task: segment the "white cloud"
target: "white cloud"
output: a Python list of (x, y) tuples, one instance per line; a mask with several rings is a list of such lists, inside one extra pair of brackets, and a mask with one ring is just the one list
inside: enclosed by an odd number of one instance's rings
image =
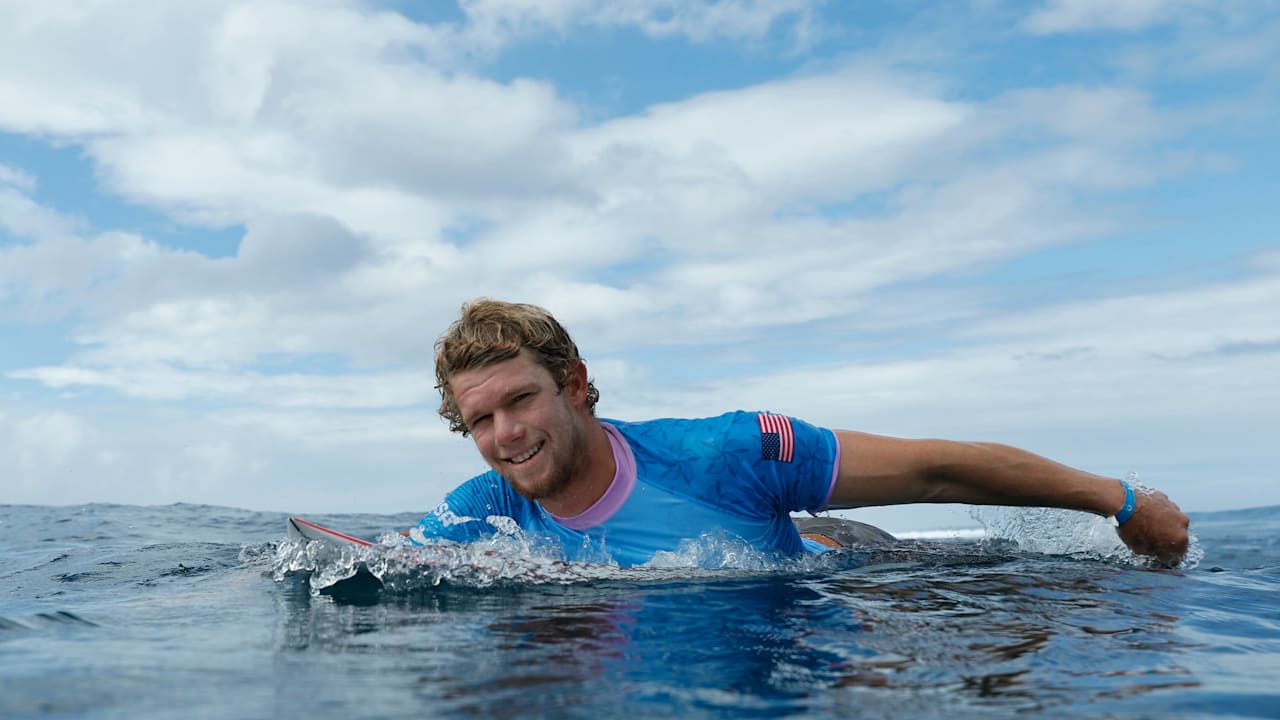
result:
[[(34, 187), (34, 181), (27, 182), (29, 176), (19, 171), (7, 169), (12, 180), (6, 185), (0, 184), (0, 239), (7, 235), (15, 239), (64, 238), (73, 234), (81, 224), (76, 220), (37, 203), (30, 195), (31, 190), (24, 186)], [(0, 272), (0, 287), (4, 281)]]
[(468, 443), (450, 435), (433, 413), (355, 413), (347, 415), (310, 412), (198, 411), (136, 403), (126, 408), (93, 411), (35, 410), (20, 405), (0, 416), (0, 455), (11, 460), (0, 483), (0, 504), (107, 502), (136, 504), (199, 503), (298, 512), (398, 512), (428, 509), (460, 479), (482, 470), (482, 462)]
[(600, 28), (634, 27), (652, 37), (682, 36), (697, 43), (712, 39), (759, 40), (785, 20), (797, 23), (796, 34), (803, 38), (811, 11), (818, 4), (810, 0), (720, 0), (687, 2), (679, 0), (627, 0), (620, 2), (605, 0), (463, 0), (460, 4), (468, 22), (462, 33), (470, 46), (495, 49), (517, 41), (549, 33), (561, 35), (579, 27)]
[(0, 415), (0, 456), (7, 458), (3, 488), (0, 492), (0, 502), (14, 503), (47, 501), (78, 481), (77, 475), (94, 467), (92, 448), (97, 439), (92, 428), (75, 416), (61, 411), (50, 411), (23, 416)]
[(1025, 19), (1024, 27), (1033, 33), (1044, 34), (1093, 30), (1113, 30), (1136, 31), (1167, 21), (1184, 12), (1213, 7), (1211, 3), (1200, 0), (1126, 0), (1119, 2), (1104, 0), (1049, 0), (1046, 4)]
[[(60, 316), (64, 314), (89, 310), (94, 305), (89, 298), (94, 288), (109, 284), (122, 267), (153, 252), (155, 247), (136, 237), (117, 233), (106, 233), (88, 240), (81, 239), (72, 234), (73, 223), (54, 211), (38, 205), (25, 196), (20, 198), (24, 213), (9, 217), (37, 239), (33, 242), (0, 247), (0, 298), (11, 297), (17, 316), (30, 320)], [(3, 209), (4, 197), (0, 189), (0, 209)]]
[(1183, 62), (1180, 66), (1181, 71), (1205, 74), (1245, 70), (1275, 77), (1275, 61), (1280, 52), (1280, 17), (1275, 14), (1274, 10), (1270, 18), (1244, 16), (1228, 25), (1229, 38), (1224, 37), (1221, 28), (1207, 28), (1203, 34), (1195, 37), (1190, 48), (1181, 48)]
[[(686, 190), (675, 171), (700, 184), (748, 185), (755, 195), (769, 196), (774, 207), (803, 198), (809, 203), (847, 199), (871, 190), (894, 186), (923, 164), (922, 149), (935, 145), (972, 113), (964, 104), (942, 101), (919, 78), (855, 69), (826, 75), (800, 78), (701, 96), (652, 108), (642, 116), (617, 120), (580, 134), (572, 144), (579, 162), (616, 177), (619, 168), (644, 185), (658, 169), (677, 182), (672, 195)], [(741, 209), (731, 205), (723, 209), (733, 213)]]
[[(1094, 237), (1117, 226), (1121, 212), (1080, 211), (1070, 195), (1085, 189), (1142, 187), (1175, 170), (1169, 162), (1145, 150), (1178, 130), (1178, 119), (1162, 117), (1141, 93), (1107, 89), (1057, 88), (1006, 94), (981, 105), (947, 103), (926, 92), (927, 82), (853, 70), (701, 96), (581, 132), (573, 150), (602, 198), (594, 216), (583, 210), (580, 225), (625, 242), (663, 261), (626, 291), (638, 300), (608, 307), (646, 306), (660, 317), (650, 328), (628, 324), (630, 336), (663, 338), (673, 324), (710, 343), (725, 339), (719, 330), (798, 322), (856, 312), (869, 292), (909, 280), (935, 276), (1071, 240)], [(828, 218), (820, 208), (824, 202), (854, 202), (867, 193), (880, 193), (885, 201), (842, 219)], [(526, 223), (535, 247), (555, 246), (553, 231), (538, 243), (538, 225)], [(899, 120), (918, 112), (932, 119), (904, 123)]]
[[(353, 193), (365, 193), (398, 211), (398, 223), (426, 215), (427, 224), (405, 231), (427, 237), (449, 220), (421, 192), (458, 196), (521, 193), (549, 177), (539, 167), (555, 171), (554, 144), (546, 142), (547, 132), (572, 121), (572, 113), (545, 84), (522, 79), (505, 84), (461, 72), (444, 72), (397, 55), (430, 40), (431, 31), (394, 15), (356, 12), (339, 4), (275, 2), (194, 6), (156, 5), (140, 14), (112, 2), (59, 12), (13, 8), (17, 16), (0, 38), (0, 98), (0, 128), (83, 139), (104, 180), (117, 191), (139, 202), (175, 208), (212, 223), (234, 224), (263, 213), (331, 213), (358, 231), (383, 229), (364, 212), (345, 213)], [(405, 199), (387, 184), (416, 190), (417, 196)]]
[[(1213, 104), (1201, 103), (1189, 109), (1219, 127), (1228, 121), (1250, 126), (1273, 116), (1275, 111), (1274, 86), (1278, 75), (1277, 62), (1280, 57), (1280, 14), (1269, 4), (1243, 3), (1217, 8), (1221, 12), (1210, 17), (1185, 20), (1178, 24), (1172, 40), (1165, 42), (1135, 40), (1131, 45), (1114, 53), (1113, 60), (1135, 82), (1159, 83), (1174, 80), (1209, 82), (1227, 76), (1234, 76), (1229, 84), (1209, 86), (1217, 97)], [(1252, 86), (1252, 92), (1241, 92), (1239, 88)]]
[(408, 372), (402, 371), (371, 374), (264, 374), (241, 368), (234, 371), (203, 371), (182, 369), (171, 365), (122, 362), (118, 364), (104, 364), (96, 368), (69, 366), (38, 367), (9, 372), (10, 377), (37, 381), (52, 388), (96, 387), (110, 389), (132, 397), (148, 400), (207, 400), (282, 408), (356, 409), (399, 408), (434, 404), (438, 399), (433, 378), (427, 371)]
[(0, 125), (22, 133), (78, 136), (154, 126), (185, 110), (187, 79), (196, 75), (191, 49), (199, 46), (197, 35), (210, 25), (212, 6), (155, 5), (147, 12), (132, 12), (128, 4), (61, 2), (54, 0), (45, 4), (10, 3), (5, 6), (6, 22), (0, 28)]
[(177, 456), (177, 462), (159, 464), (154, 473), (156, 489), (163, 497), (180, 498), (201, 498), (208, 497), (229, 484), (242, 484), (262, 479), (266, 463), (258, 459), (243, 457), (228, 441), (196, 443), (182, 447)]
[[(278, 171), (340, 203), (301, 202), (314, 213), (250, 213), (237, 256), (215, 260), (116, 233), (13, 250), (0, 277), (27, 288), (29, 297), (75, 298), (92, 321), (75, 334), (84, 349), (63, 368), (41, 367), (20, 376), (59, 385), (87, 381), (141, 397), (166, 398), (256, 396), (264, 381), (228, 377), (234, 370), (269, 358), (330, 354), (367, 363), (420, 364), (430, 357), (433, 334), (416, 329), (444, 327), (462, 298), (484, 293), (547, 303), (609, 347), (678, 343), (704, 344), (744, 339), (755, 329), (857, 314), (877, 290), (1103, 232), (1115, 223), (1102, 214), (1081, 215), (1064, 194), (1074, 188), (1141, 185), (1159, 172), (1143, 163), (1141, 146), (1172, 131), (1139, 93), (1069, 88), (1010, 93), (983, 105), (943, 101), (927, 79), (864, 68), (852, 68), (728, 92), (709, 93), (594, 128), (557, 131), (576, 181), (596, 202), (549, 187), (537, 203), (486, 207), (403, 185), (393, 168), (379, 179), (410, 206), (417, 198), (484, 219), (474, 237), (456, 246), (439, 237), (440, 219), (413, 240), (385, 231), (402, 220), (376, 197), (323, 188), (318, 165), (281, 163)], [(151, 184), (206, 213), (228, 208), (222, 190), (260, 190), (224, 182), (223, 172), (188, 174), (176, 185), (165, 180), (193, 156), (180, 145), (165, 153), (142, 152), (151, 140), (130, 150), (102, 140), (91, 147), (120, 149), (123, 156), (107, 155), (107, 167), (144, 167), (156, 171), (152, 179), (125, 182), (134, 191)], [(884, 206), (840, 220), (823, 217), (821, 203), (853, 201), (866, 192), (884, 193)], [(1038, 132), (1021, 156), (994, 148), (1031, 128)], [(244, 169), (254, 165), (245, 154), (224, 154), (211, 145), (208, 156)], [(253, 199), (259, 204), (299, 205), (277, 187)], [(82, 269), (78, 276), (51, 258), (76, 255)], [(317, 157), (324, 157), (332, 144), (301, 136)], [(610, 283), (596, 276), (644, 260)], [(40, 285), (41, 267), (57, 267), (60, 274)], [(286, 402), (295, 392), (265, 395)]]
[(984, 321), (965, 330), (967, 335), (1020, 343), (1023, 338), (1034, 338), (1037, 344), (1027, 348), (1027, 352), (1054, 353), (1073, 347), (1095, 348), (1107, 354), (1119, 353), (1140, 357), (1159, 357), (1174, 361), (1218, 354), (1231, 344), (1272, 342), (1280, 337), (1272, 309), (1280, 305), (1280, 276), (1266, 274), (1252, 279), (1169, 292), (1138, 295), (1083, 302)]
[(133, 235), (107, 232), (87, 239), (48, 236), (32, 243), (0, 248), (0, 297), (9, 296), (15, 316), (29, 320), (70, 315), (84, 321), (73, 337), (85, 348), (77, 360), (92, 366), (144, 367), (148, 376), (157, 363), (222, 369), (272, 355), (336, 354), (376, 363), (429, 353), (432, 339), (406, 333), (405, 328), (420, 325), (423, 313), (446, 312), (440, 298), (415, 304), (411, 299), (445, 277), (442, 267), (414, 260), (411, 248), (379, 251), (326, 216), (266, 216), (250, 222), (237, 256), (215, 260), (195, 252), (163, 247)]
[(10, 166), (4, 164), (0, 164), (0, 185), (6, 185), (16, 189), (21, 192), (28, 195), (34, 191), (36, 186), (36, 180), (31, 174)]

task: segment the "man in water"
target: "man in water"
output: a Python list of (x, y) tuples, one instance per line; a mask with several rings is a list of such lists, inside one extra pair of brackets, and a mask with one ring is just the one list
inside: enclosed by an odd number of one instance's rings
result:
[(737, 412), (706, 419), (666, 419), (632, 423), (598, 419), (594, 411), (599, 395), (572, 339), (556, 319), (540, 307), (481, 299), (464, 304), (461, 315), (436, 342), (436, 375), (442, 398), (440, 412), (454, 431), (470, 437), (492, 470), (460, 485), (409, 534), (416, 543), (439, 538), (471, 543), (515, 524), (529, 532), (558, 539), (570, 557), (609, 558), (625, 566), (639, 564), (708, 533), (734, 538), (761, 550), (792, 555), (855, 542), (893, 538), (869, 526), (817, 517), (818, 527), (797, 527), (790, 512), (911, 503), (954, 503), (1069, 508), (1117, 518), (1119, 538), (1133, 551), (1169, 566), (1178, 563), (1187, 551), (1189, 518), (1161, 492), (1137, 493), (1124, 481), (1079, 471), (1025, 451), (1000, 444), (904, 439), (816, 427), (793, 417), (767, 412)]

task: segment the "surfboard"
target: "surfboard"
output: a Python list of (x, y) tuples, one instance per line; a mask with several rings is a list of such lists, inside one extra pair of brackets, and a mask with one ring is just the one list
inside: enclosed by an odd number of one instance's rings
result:
[(333, 543), (366, 547), (373, 545), (371, 542), (342, 533), (319, 525), (298, 517), (289, 517), (287, 523), (287, 532), (290, 540), (319, 540)]
[[(383, 586), (382, 580), (373, 575), (364, 563), (360, 562), (355, 575), (320, 589), (320, 594), (333, 597), (343, 602), (364, 605), (378, 602)], [(341, 546), (368, 547), (374, 543), (336, 531), (297, 517), (290, 517), (287, 521), (287, 536), (291, 540), (321, 541)]]

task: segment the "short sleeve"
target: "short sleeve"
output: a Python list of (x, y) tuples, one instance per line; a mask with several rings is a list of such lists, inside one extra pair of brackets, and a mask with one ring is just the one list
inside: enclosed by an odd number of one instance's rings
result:
[[(822, 509), (829, 501), (838, 462), (838, 444), (833, 432), (790, 416), (766, 412), (744, 412), (734, 414), (731, 431), (725, 441), (725, 450), (744, 477), (755, 480), (741, 488), (743, 492), (755, 492), (761, 494), (754, 500), (768, 506), (772, 512), (815, 511)], [(740, 502), (750, 502), (752, 498), (743, 498)]]
[(618, 426), (636, 453), (645, 481), (660, 482), (674, 493), (741, 517), (758, 519), (782, 516), (794, 511), (822, 509), (829, 500), (838, 460), (838, 447), (834, 433), (795, 418), (774, 413), (741, 411), (699, 420), (667, 419)]

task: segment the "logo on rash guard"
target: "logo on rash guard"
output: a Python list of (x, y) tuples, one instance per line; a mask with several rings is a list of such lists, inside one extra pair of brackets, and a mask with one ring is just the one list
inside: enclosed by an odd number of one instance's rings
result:
[(475, 522), (479, 519), (471, 517), (459, 515), (450, 509), (447, 501), (443, 501), (431, 512), (444, 527), (463, 524), (469, 522)]

